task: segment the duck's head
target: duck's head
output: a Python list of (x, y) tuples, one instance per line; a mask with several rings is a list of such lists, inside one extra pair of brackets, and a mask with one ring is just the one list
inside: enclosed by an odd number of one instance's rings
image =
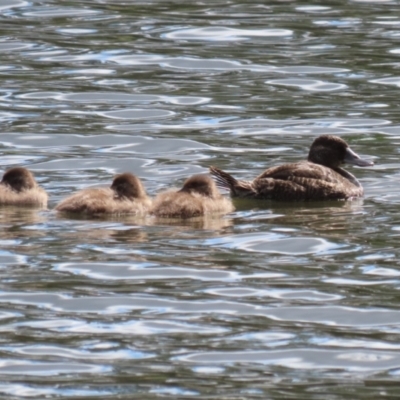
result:
[(112, 182), (111, 189), (115, 191), (118, 197), (125, 197), (130, 199), (146, 197), (146, 192), (144, 187), (142, 183), (139, 178), (134, 175), (130, 173), (124, 173), (116, 176)]
[(329, 135), (322, 135), (314, 140), (311, 146), (308, 157), (308, 161), (332, 168), (336, 168), (345, 163), (361, 166), (371, 166), (375, 164), (371, 161), (361, 159), (348, 145), (344, 140), (337, 136)]
[(33, 175), (30, 171), (25, 168), (21, 167), (17, 167), (9, 169), (5, 172), (2, 179), (1, 184), (9, 186), (13, 191), (20, 192), (26, 190), (32, 189), (36, 187), (36, 183), (35, 179)]
[(218, 194), (218, 190), (214, 181), (207, 175), (198, 174), (200, 175), (194, 175), (187, 179), (186, 180), (182, 188), (179, 192), (193, 193), (197, 193), (203, 196), (210, 197), (214, 197)]

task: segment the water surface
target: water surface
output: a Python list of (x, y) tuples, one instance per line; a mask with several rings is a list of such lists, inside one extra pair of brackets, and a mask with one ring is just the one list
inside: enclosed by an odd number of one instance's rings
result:
[(162, 222), (147, 218), (70, 219), (46, 210), (2, 208), (0, 212), (0, 356), (0, 396), (5, 399), (38, 398), (88, 399), (93, 398), (306, 399), (375, 399), (379, 396), (394, 397), (400, 371), (399, 340), (400, 235), (399, 88), (400, 23), (397, 1), (353, 1), (310, 4), (299, 1), (258, 4), (238, 0), (180, 3), (169, 1), (126, 2), (109, 0), (77, 2), (0, 0), (0, 73), (1, 171), (18, 164), (30, 168), (50, 196), (50, 209), (65, 196), (83, 187), (109, 185), (114, 174), (130, 170), (142, 178), (150, 194), (181, 183), (190, 174), (206, 172), (209, 165), (216, 165), (243, 179), (254, 177), (268, 166), (304, 159), (314, 137), (326, 133), (342, 136), (358, 154), (375, 160), (375, 168), (350, 168), (365, 188), (365, 198), (356, 201), (316, 203), (236, 202), (237, 211), (224, 217)]

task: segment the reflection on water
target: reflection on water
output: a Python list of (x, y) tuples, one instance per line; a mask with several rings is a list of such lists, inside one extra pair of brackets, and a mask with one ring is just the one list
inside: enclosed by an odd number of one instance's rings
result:
[[(359, 1), (313, 5), (297, 1), (262, 4), (241, 1), (176, 3), (154, 0), (143, 2), (99, 1), (39, 2), (0, 0), (0, 73), (1, 169), (22, 165), (35, 171), (35, 177), (50, 195), (49, 210), (0, 208), (0, 331), (0, 398), (132, 398), (240, 398), (375, 399), (379, 396), (397, 398), (399, 313), (398, 309), (400, 204), (398, 86), (398, 7), (394, 1)], [(151, 196), (215, 165), (242, 179), (252, 179), (269, 166), (305, 159), (312, 140), (323, 133), (343, 136), (358, 154), (372, 156), (376, 165), (370, 168), (348, 167), (365, 187), (365, 198), (352, 202), (288, 203), (235, 200), (236, 211), (224, 217), (195, 218), (183, 221), (145, 217), (95, 218), (59, 216), (50, 209), (69, 193), (86, 187), (108, 185), (113, 174), (130, 171), (141, 177)]]

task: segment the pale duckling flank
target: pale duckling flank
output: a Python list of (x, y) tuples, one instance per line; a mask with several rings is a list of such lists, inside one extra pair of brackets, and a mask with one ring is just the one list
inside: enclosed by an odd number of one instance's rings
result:
[(322, 135), (314, 140), (310, 149), (307, 161), (297, 162), (269, 168), (252, 181), (237, 180), (227, 173), (215, 167), (210, 167), (210, 173), (214, 176), (218, 187), (230, 190), (231, 197), (288, 201), (327, 200), (342, 200), (351, 199), (363, 196), (364, 191), (359, 181), (349, 172), (340, 167), (344, 163), (353, 164), (359, 166), (372, 166), (373, 162), (361, 159), (356, 153), (352, 151), (344, 140), (336, 136), (328, 135)]
[(194, 175), (186, 180), (181, 190), (169, 190), (158, 195), (155, 197), (150, 213), (158, 217), (173, 218), (188, 218), (212, 214), (224, 214), (235, 211), (231, 201), (223, 196), (219, 192), (215, 183), (208, 175)]
[(81, 190), (60, 202), (55, 208), (56, 212), (79, 213), (90, 215), (112, 214), (116, 215), (129, 214), (145, 214), (151, 205), (151, 200), (147, 195), (141, 180), (131, 173), (123, 173), (115, 177), (110, 188), (92, 188)]
[(38, 185), (32, 173), (28, 169), (21, 167), (14, 167), (5, 172), (0, 183), (0, 205), (31, 206), (47, 207), (48, 196), (45, 190)]

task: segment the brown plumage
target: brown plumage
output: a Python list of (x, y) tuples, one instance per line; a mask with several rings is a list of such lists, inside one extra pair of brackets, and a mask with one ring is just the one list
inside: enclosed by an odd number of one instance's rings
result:
[(314, 140), (309, 151), (308, 160), (269, 168), (252, 181), (237, 180), (227, 173), (215, 167), (210, 166), (210, 172), (214, 177), (218, 187), (230, 190), (231, 197), (235, 197), (289, 201), (318, 200), (344, 200), (363, 196), (363, 188), (356, 178), (350, 173), (339, 166), (344, 163), (349, 163), (361, 166), (370, 166), (374, 163), (362, 159), (352, 151), (344, 140), (336, 136), (328, 135), (323, 135)]
[(47, 207), (48, 196), (44, 189), (41, 188), (37, 183), (32, 173), (28, 169), (21, 167), (15, 167), (6, 171), (0, 183), (0, 205), (31, 206)]
[(206, 215), (215, 213), (224, 214), (234, 211), (234, 208), (230, 200), (222, 196), (218, 190), (214, 181), (207, 175), (194, 175), (186, 180), (181, 190), (177, 191), (171, 190), (161, 193), (154, 199), (153, 206), (150, 212), (157, 217), (184, 218), (188, 218)]
[(79, 213), (91, 215), (112, 214), (143, 214), (151, 207), (151, 200), (147, 195), (142, 183), (139, 178), (130, 173), (123, 173), (115, 177), (110, 188), (92, 188), (81, 190), (60, 202), (55, 208), (57, 212)]

